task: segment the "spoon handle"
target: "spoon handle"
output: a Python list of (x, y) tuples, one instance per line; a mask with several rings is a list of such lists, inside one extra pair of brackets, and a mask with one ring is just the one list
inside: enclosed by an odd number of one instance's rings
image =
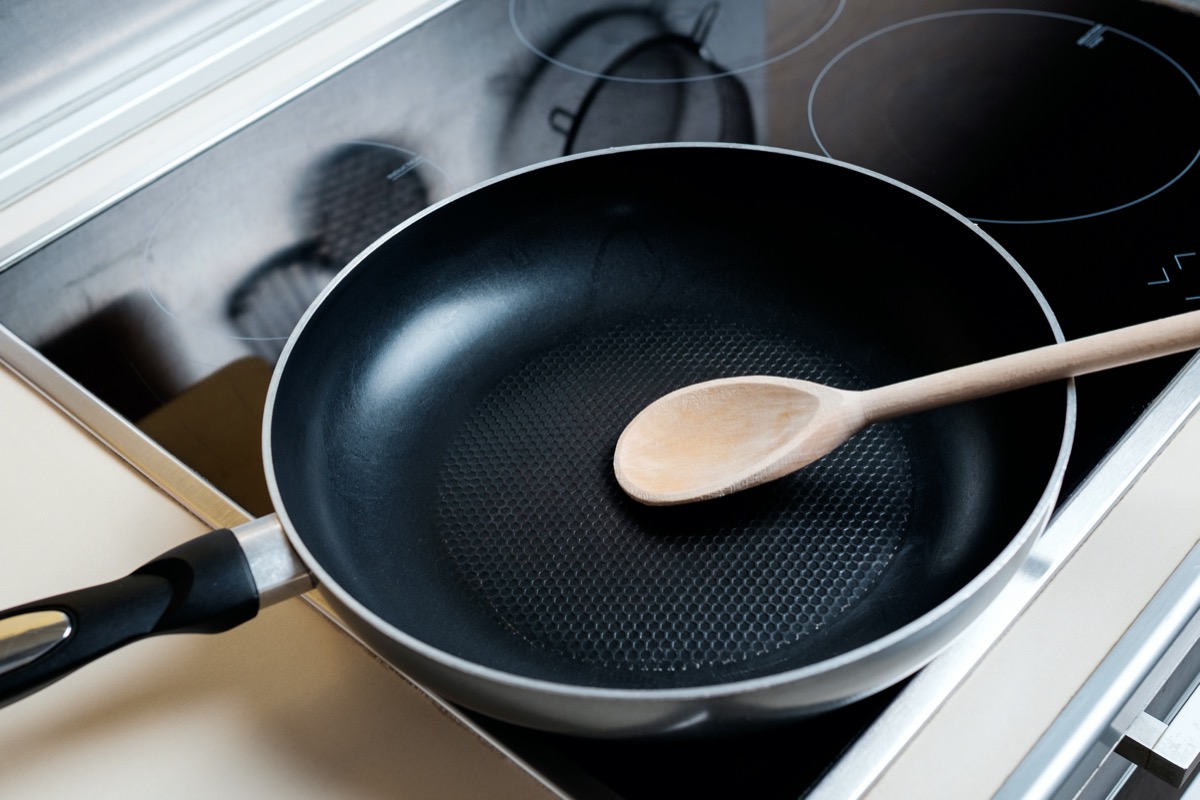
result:
[(976, 363), (862, 392), (860, 397), (867, 420), (873, 422), (1065, 378), (1072, 377), (1193, 349), (1200, 347), (1200, 310), (1177, 315)]

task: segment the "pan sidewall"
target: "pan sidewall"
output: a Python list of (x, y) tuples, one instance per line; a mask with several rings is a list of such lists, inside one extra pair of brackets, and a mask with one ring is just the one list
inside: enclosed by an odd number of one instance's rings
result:
[[(272, 381), (262, 436), (269, 491), (289, 540), (314, 573), (337, 612), (369, 646), (411, 676), (447, 698), (494, 717), (537, 728), (593, 736), (634, 736), (727, 729), (806, 716), (840, 706), (886, 687), (913, 673), (948, 646), (978, 615), (1013, 576), (1047, 522), (1057, 498), (1074, 429), (1075, 401), (1073, 385), (1066, 388), (1066, 421), (1058, 460), (1035, 511), (994, 561), (957, 593), (914, 621), (881, 638), (830, 659), (763, 678), (678, 689), (638, 690), (596, 688), (532, 679), (461, 658), (426, 644), (373, 613), (324, 569), (290, 519), (276, 477), (271, 438), (280, 381), (312, 315), (339, 285), (387, 241), (446, 205), (522, 173), (555, 169), (558, 163), (605, 157), (610, 154), (586, 154), (528, 168), (480, 185), (432, 207), (401, 225), (352, 262), (330, 285), (305, 316), (288, 343)], [(906, 187), (901, 187), (961, 222), (1003, 256), (1037, 300), (1056, 339), (1062, 338), (1056, 319), (1032, 281), (1007, 253), (971, 223), (936, 201)], [(758, 151), (831, 164), (899, 186), (894, 180), (814, 156), (743, 145), (651, 145), (617, 149), (611, 153), (681, 148)]]

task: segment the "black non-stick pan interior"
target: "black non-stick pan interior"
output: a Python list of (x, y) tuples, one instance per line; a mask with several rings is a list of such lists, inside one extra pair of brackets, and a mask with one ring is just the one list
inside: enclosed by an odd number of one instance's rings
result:
[(1043, 495), (1064, 438), (1065, 389), (1057, 384), (875, 426), (826, 459), (786, 479), (738, 495), (689, 507), (647, 508), (624, 497), (611, 473), (612, 448), (625, 423), (645, 404), (681, 384), (733, 374), (779, 374), (862, 388), (1053, 341), (1050, 324), (1018, 272), (962, 220), (890, 182), (821, 160), (749, 148), (683, 147), (639, 149), (571, 160), (504, 179), (452, 201), (404, 228), (350, 269), (308, 321), (286, 360), (275, 398), (270, 439), (275, 476), (288, 518), (324, 571), (370, 610), (417, 639), (486, 667), (574, 685), (652, 689), (721, 683), (811, 664), (878, 639), (929, 611), (970, 581), (1011, 541)]

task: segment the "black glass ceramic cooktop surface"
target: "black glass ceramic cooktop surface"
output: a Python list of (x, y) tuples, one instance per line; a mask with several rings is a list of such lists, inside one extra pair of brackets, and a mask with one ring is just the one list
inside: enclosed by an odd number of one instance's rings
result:
[[(267, 512), (256, 431), (269, 372), (288, 333), (319, 289), (367, 243), (433, 202), (512, 168), (602, 147), (658, 141), (724, 141), (769, 145), (848, 161), (913, 185), (966, 216), (1013, 254), (1043, 292), (1068, 339), (1200, 307), (1200, 16), (1140, 0), (993, 3), (958, 0), (766, 2), (762, 0), (466, 1), (446, 10), (0, 273), (0, 321), (255, 514)], [(713, 796), (795, 797), (804, 794), (887, 703), (893, 692), (807, 722), (705, 742), (598, 742), (537, 734), (486, 722), (523, 752), (545, 755), (624, 797)], [(1079, 380), (1079, 425), (1064, 493), (1073, 490), (1170, 381), (1186, 359), (1176, 357)]]

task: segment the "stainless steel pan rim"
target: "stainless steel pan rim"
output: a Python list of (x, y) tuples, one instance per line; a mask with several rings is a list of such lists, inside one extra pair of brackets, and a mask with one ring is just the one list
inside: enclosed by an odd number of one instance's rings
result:
[(272, 424), (279, 386), (291, 354), (316, 310), (345, 277), (388, 240), (422, 218), (465, 195), (526, 172), (550, 168), (556, 164), (626, 151), (694, 148), (755, 150), (827, 163), (876, 178), (919, 197), (966, 226), (1002, 256), (1027, 287), (1044, 314), (1056, 341), (1065, 340), (1059, 323), (1042, 292), (1015, 259), (977, 225), (933, 197), (879, 173), (824, 157), (757, 145), (694, 143), (674, 143), (631, 146), (565, 157), (515, 171), (464, 190), (428, 208), (396, 227), (357, 257), (336, 276), (307, 311), (286, 344), (269, 386), (262, 434), (263, 454), (269, 492), (286, 536), (326, 594), (353, 618), (346, 621), (400, 647), (428, 662), (470, 680), (547, 698), (675, 706), (776, 693), (794, 687), (803, 687), (847, 669), (886, 661), (900, 645), (927, 636), (928, 644), (901, 660), (903, 665), (886, 680), (846, 693), (834, 702), (813, 703), (813, 711), (846, 703), (897, 681), (917, 670), (942, 651), (975, 616), (955, 614), (961, 607), (975, 603), (984, 606), (1015, 573), (1021, 561), (1048, 522), (1055, 505), (1073, 441), (1076, 416), (1076, 393), (1073, 381), (1066, 386), (1066, 411), (1062, 442), (1050, 478), (1034, 510), (997, 558), (951, 597), (912, 622), (872, 642), (823, 661), (768, 676), (713, 685), (649, 690), (600, 688), (552, 682), (505, 672), (454, 656), (409, 635), (373, 613), (333, 579), (310, 552), (287, 514), (287, 507), (277, 483), (271, 443)]

